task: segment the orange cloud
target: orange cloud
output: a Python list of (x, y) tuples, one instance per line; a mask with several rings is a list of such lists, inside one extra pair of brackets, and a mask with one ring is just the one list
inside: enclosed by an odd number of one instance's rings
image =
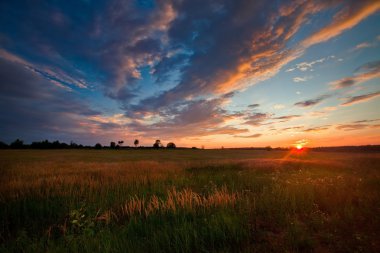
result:
[(366, 18), (371, 15), (380, 10), (380, 1), (373, 1), (356, 1), (356, 3), (344, 9), (340, 12), (334, 17), (334, 21), (329, 25), (323, 28), (318, 32), (314, 34), (302, 42), (302, 46), (306, 48), (318, 43), (324, 42), (332, 38), (353, 27)]

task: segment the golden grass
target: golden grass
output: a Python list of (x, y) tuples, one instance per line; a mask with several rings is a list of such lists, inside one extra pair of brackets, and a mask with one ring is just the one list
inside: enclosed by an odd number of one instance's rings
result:
[(161, 198), (155, 195), (152, 196), (148, 199), (142, 198), (135, 196), (125, 203), (121, 208), (123, 216), (132, 217), (137, 215), (146, 217), (152, 214), (161, 213), (166, 213), (170, 212), (175, 213), (181, 210), (185, 210), (190, 212), (194, 212), (198, 209), (210, 209), (216, 207), (220, 207), (234, 205), (240, 197), (240, 194), (236, 193), (229, 193), (226, 187), (222, 187), (221, 189), (217, 189), (207, 195), (201, 195), (188, 188), (178, 191), (175, 188), (168, 190), (165, 198)]
[(28, 195), (31, 191), (36, 196), (44, 197), (47, 194), (46, 189), (54, 189), (55, 193), (63, 196), (72, 194), (72, 190), (77, 194), (85, 193), (83, 191), (94, 190), (117, 184), (133, 184), (136, 186), (144, 186), (152, 182), (164, 180), (170, 177), (172, 178), (179, 174), (182, 169), (180, 163), (168, 162), (165, 163), (153, 161), (137, 161), (133, 162), (120, 162), (116, 163), (96, 162), (97, 163), (90, 162), (68, 163), (38, 162), (27, 164), (14, 164), (11, 169), (7, 170), (0, 179), (0, 198), (15, 199)]

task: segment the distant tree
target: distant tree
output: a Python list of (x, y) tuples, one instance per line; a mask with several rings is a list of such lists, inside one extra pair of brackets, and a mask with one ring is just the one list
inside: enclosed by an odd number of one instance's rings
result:
[(169, 142), (166, 147), (172, 149), (176, 148), (176, 146), (173, 142)]
[(196, 147), (192, 147), (192, 149), (199, 149)]
[(125, 141), (121, 140), (119, 142), (118, 140), (118, 145), (121, 146), (122, 146), (124, 142)]
[(78, 146), (79, 145), (74, 142), (72, 140), (70, 143), (70, 147), (73, 148), (77, 148)]
[(94, 147), (96, 149), (101, 149), (102, 147), (103, 146), (99, 143), (96, 143)]
[(59, 141), (57, 140), (51, 143), (51, 148), (56, 149), (60, 148), (60, 144), (61, 145)]
[(270, 146), (268, 146), (264, 148), (268, 151), (272, 151), (272, 147)]
[(161, 148), (162, 146), (161, 141), (160, 140), (156, 140), (154, 144), (153, 145), (154, 148)]
[(22, 148), (24, 147), (24, 144), (22, 140), (18, 139), (15, 140), (15, 141), (10, 144), (11, 149), (12, 148), (17, 148), (15, 149)]
[(116, 143), (114, 142), (110, 142), (110, 148), (115, 149), (116, 147)]
[(139, 144), (139, 140), (137, 139), (135, 139), (134, 144), (136, 148)]
[(9, 147), (8, 146), (6, 143), (0, 141), (0, 149), (4, 149)]
[(205, 146), (203, 145), (202, 144), (201, 149), (205, 149)]

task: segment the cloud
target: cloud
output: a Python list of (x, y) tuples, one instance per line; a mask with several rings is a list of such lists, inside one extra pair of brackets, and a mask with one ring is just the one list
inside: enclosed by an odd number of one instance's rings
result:
[(246, 136), (238, 135), (234, 136), (234, 137), (239, 138), (257, 138), (262, 136), (262, 134), (255, 134)]
[(330, 97), (330, 95), (322, 95), (316, 98), (303, 101), (298, 102), (294, 104), (295, 106), (304, 107), (308, 107), (316, 105), (320, 103), (326, 99)]
[(345, 102), (340, 105), (345, 106), (349, 106), (354, 104), (359, 103), (365, 102), (376, 98), (380, 96), (380, 91), (376, 92), (375, 92), (362, 95), (355, 96), (348, 98), (347, 98), (346, 102)]
[(88, 123), (87, 117), (92, 117), (100, 114), (100, 112), (91, 108), (87, 102), (77, 98), (73, 93), (69, 93), (62, 89), (50, 83), (49, 81), (30, 69), (25, 67), (22, 62), (18, 61), (14, 62), (0, 58), (0, 79), (2, 83), (0, 86), (0, 119), (2, 123), (0, 127), (4, 140), (10, 142), (17, 138), (22, 138), (26, 141), (40, 140), (40, 138), (58, 139), (68, 141), (77, 138), (89, 141), (94, 137), (83, 123)]
[(355, 49), (360, 49), (372, 47), (372, 45), (371, 44), (367, 42), (362, 42), (364, 43), (361, 43), (355, 46)]
[(366, 124), (342, 124), (344, 125), (340, 125), (336, 127), (336, 129), (346, 131), (350, 131), (363, 129), (368, 127), (368, 125)]
[(271, 114), (263, 113), (254, 113), (244, 118), (248, 121), (246, 121), (242, 124), (245, 124), (255, 126), (261, 125), (263, 122), (271, 118)]
[(363, 42), (358, 44), (354, 47), (353, 51), (362, 49), (366, 48), (370, 48), (375, 47), (378, 45), (378, 41), (380, 41), (379, 38), (379, 37), (378, 35), (375, 39), (370, 42)]
[(331, 127), (327, 125), (328, 126), (321, 126), (308, 128), (303, 130), (303, 132), (319, 132), (327, 130)]
[(308, 77), (294, 77), (293, 80), (295, 82), (304, 82), (308, 80)]
[(347, 77), (331, 82), (330, 83), (331, 87), (334, 89), (338, 89), (343, 88), (350, 87), (354, 85), (362, 83), (376, 78), (380, 78), (380, 61), (375, 61), (363, 65), (358, 68), (355, 72), (356, 72), (353, 76)]
[(88, 88), (88, 84), (84, 80), (80, 78), (74, 78), (69, 75), (59, 68), (55, 68), (43, 66), (37, 65), (39, 64), (34, 64), (22, 58), (3, 49), (0, 49), (0, 58), (4, 59), (4, 60), (8, 61), (22, 65), (31, 71), (32, 71), (46, 79), (51, 83), (59, 87), (68, 91), (73, 91), (72, 87), (75, 87), (83, 89)]
[(302, 42), (302, 46), (307, 47), (323, 42), (327, 41), (332, 38), (353, 27), (366, 18), (380, 10), (380, 2), (376, 1), (368, 0), (364, 0), (362, 1), (350, 1), (350, 4), (345, 4), (343, 9), (336, 14), (333, 19), (331, 23), (309, 37)]
[[(200, 1), (193, 1), (173, 4), (178, 17), (171, 22), (168, 37), (170, 43), (181, 46), (180, 51), (190, 52), (185, 64), (181, 64), (180, 70), (181, 76), (178, 83), (172, 88), (140, 101), (139, 106), (127, 108), (129, 110), (138, 110), (153, 111), (184, 99), (193, 99), (199, 96), (212, 96), (245, 88), (275, 75), (284, 65), (298, 57), (303, 53), (303, 48), (286, 49), (286, 43), (298, 30), (311, 14), (332, 6), (326, 3), (308, 2), (298, 2), (284, 3), (280, 7), (272, 8), (270, 4), (263, 4), (259, 2), (248, 3), (237, 1), (227, 1), (222, 4), (221, 11), (215, 12), (213, 4), (202, 1), (202, 12), (199, 8)], [(158, 62), (163, 69), (173, 69), (173, 65), (166, 58)], [(261, 16), (251, 15), (252, 11), (260, 8)], [(171, 68), (164, 67), (167, 63)], [(163, 73), (155, 73), (159, 76)]]
[[(285, 70), (285, 72), (291, 72), (297, 69), (304, 72), (307, 71), (313, 71), (313, 66), (318, 63), (323, 63), (326, 59), (327, 58), (323, 58), (308, 62), (302, 62), (295, 65), (295, 67)], [(331, 58), (330, 56), (329, 58)]]
[(365, 120), (360, 120), (354, 121), (350, 123), (344, 124), (340, 124), (336, 126), (336, 129), (346, 131), (350, 131), (366, 129), (371, 128), (380, 128), (380, 124), (370, 124), (379, 121), (380, 119), (363, 119)]
[(295, 130), (299, 130), (305, 128), (302, 126), (294, 126), (290, 127), (286, 127), (281, 129), (281, 131)]
[(285, 115), (287, 116), (276, 117), (271, 119), (278, 120), (290, 120), (295, 118), (299, 118), (302, 116), (300, 115)]
[(285, 105), (281, 104), (276, 104), (272, 107), (277, 110), (285, 108)]
[(156, 138), (182, 138), (201, 137), (213, 135), (234, 135), (248, 132), (248, 129), (234, 127), (226, 124), (228, 121), (236, 118), (249, 117), (241, 113), (230, 113), (223, 109), (222, 107), (229, 102), (232, 94), (225, 94), (217, 98), (209, 99), (200, 99), (196, 100), (179, 102), (170, 107), (166, 107), (158, 111), (158, 113), (151, 115), (157, 115), (150, 122), (145, 118), (146, 114), (134, 114), (134, 120), (126, 125), (129, 129), (143, 136), (148, 136)]
[[(253, 126), (264, 124), (274, 116), (268, 113), (229, 112), (226, 107), (235, 91), (241, 90), (274, 76), (286, 65), (301, 56), (308, 46), (331, 39), (357, 24), (373, 13), (377, 3), (368, 1), (309, 1), (270, 2), (266, 1), (213, 1), (170, 1), (156, 0), (150, 7), (144, 6), (135, 1), (111, 0), (113, 1), (91, 3), (91, 9), (87, 0), (52, 4), (41, 4), (37, 9), (34, 3), (27, 1), (23, 3), (24, 11), (17, 11), (14, 0), (2, 3), (1, 14), (10, 13), (15, 15), (5, 15), (0, 24), (12, 31), (6, 34), (8, 40), (0, 54), (1, 59), (7, 67), (2, 70), (3, 79), (22, 85), (5, 85), (0, 88), (3, 94), (11, 94), (2, 105), (11, 104), (14, 116), (9, 112), (2, 122), (7, 122), (8, 132), (12, 122), (23, 125), (13, 117), (26, 118), (28, 122), (37, 122), (30, 117), (32, 108), (43, 126), (38, 123), (32, 128), (38, 130), (53, 126), (51, 132), (57, 133), (58, 125), (67, 126), (63, 131), (83, 134), (83, 128), (94, 132), (104, 129), (127, 129), (135, 134), (173, 137), (220, 134), (239, 134), (248, 130), (228, 125), (229, 121), (237, 119)], [(101, 91), (108, 97), (116, 101), (124, 112), (125, 121), (118, 121), (89, 108), (84, 101), (79, 100), (94, 90)], [(300, 43), (292, 43), (295, 35), (313, 15), (328, 10), (338, 11), (332, 22)], [(311, 70), (314, 65), (324, 62), (323, 58), (308, 62), (300, 62), (295, 68), (301, 70)], [(309, 106), (321, 102), (324, 98), (304, 102), (303, 106)], [(16, 110), (16, 99), (20, 99), (20, 107)], [(292, 119), (278, 117), (273, 120), (287, 120)], [(252, 104), (248, 109), (258, 109)], [(4, 73), (8, 68), (12, 74)]]
[(380, 121), (380, 119), (368, 119), (364, 120), (355, 121), (352, 123), (367, 123)]
[(259, 104), (251, 104), (247, 106), (249, 107), (247, 108), (254, 109), (260, 106)]

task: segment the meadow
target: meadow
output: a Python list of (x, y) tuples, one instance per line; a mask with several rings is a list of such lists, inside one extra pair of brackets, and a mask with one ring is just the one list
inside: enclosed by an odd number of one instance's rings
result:
[(265, 151), (249, 150), (0, 150), (0, 252), (258, 252), (380, 252), (380, 153), (365, 153)]

